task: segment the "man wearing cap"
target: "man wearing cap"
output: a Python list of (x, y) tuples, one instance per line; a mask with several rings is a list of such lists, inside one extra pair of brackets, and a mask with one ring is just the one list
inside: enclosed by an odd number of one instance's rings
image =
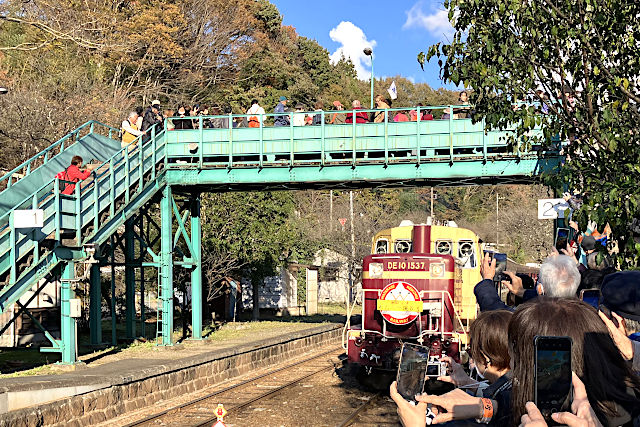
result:
[[(611, 312), (610, 318), (600, 310), (599, 315), (607, 326), (614, 341), (625, 359), (632, 361), (634, 371), (640, 371), (640, 271), (623, 271), (608, 275), (604, 278), (601, 289), (600, 307)], [(617, 325), (610, 319), (615, 319)]]
[[(331, 117), (330, 124), (345, 124), (345, 122), (346, 118), (344, 113), (338, 112), (334, 112)], [(340, 103), (341, 102), (337, 100), (333, 102), (333, 106), (334, 106), (336, 111), (344, 111), (344, 106)]]
[[(289, 116), (285, 114), (279, 114), (275, 116), (274, 126), (289, 126), (290, 122), (289, 121)], [(285, 109), (287, 102), (287, 98), (284, 96), (280, 96), (279, 101), (280, 101), (274, 109), (274, 113), (285, 113)]]
[(160, 100), (154, 100), (151, 105), (144, 113), (141, 131), (145, 132), (150, 129), (153, 125), (158, 124), (156, 128), (156, 132), (161, 131), (163, 124), (163, 118), (160, 112)]

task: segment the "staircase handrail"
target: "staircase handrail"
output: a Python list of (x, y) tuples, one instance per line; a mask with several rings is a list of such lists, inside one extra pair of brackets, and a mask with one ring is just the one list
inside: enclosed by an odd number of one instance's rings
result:
[[(33, 197), (52, 184), (54, 184), (56, 180), (60, 181), (61, 180), (54, 177), (52, 179), (44, 184), (35, 191), (20, 202), (15, 205), (4, 214), (0, 218), (0, 223), (1, 225), (4, 221), (8, 221), (8, 218), (11, 213), (12, 212), (18, 209), (29, 201), (33, 199)], [(106, 164), (110, 162), (117, 156), (125, 151), (129, 149), (129, 145), (134, 144), (141, 139), (143, 135), (139, 136), (130, 144), (124, 147), (123, 147), (112, 156), (108, 159), (107, 159), (102, 163)], [(105, 175), (107, 171), (102, 172), (104, 173), (98, 174), (96, 172), (96, 180), (100, 178)], [(158, 133), (152, 132), (153, 136), (152, 138), (156, 138), (162, 134), (162, 132)], [(104, 126), (113, 130), (114, 128), (95, 121), (92, 122)], [(149, 129), (155, 129), (155, 125)], [(4, 227), (0, 225), (0, 229)], [(87, 122), (88, 125), (91, 122)]]
[[(46, 163), (49, 158), (48, 154), (54, 149), (61, 145), (60, 153), (65, 150), (64, 143), (69, 139), (87, 127), (90, 127), (90, 133), (93, 133), (93, 127), (97, 125), (105, 128), (111, 132), (119, 132), (120, 130), (113, 127), (94, 120), (90, 120), (77, 128), (68, 133), (63, 137), (43, 150), (10, 171), (1, 177), (0, 178), (0, 186), (6, 179), (7, 181), (6, 188), (10, 188), (13, 184), (12, 177), (21, 170), (26, 168), (27, 170), (24, 176), (28, 175), (32, 172), (31, 164), (40, 157), (45, 156), (43, 164)], [(67, 146), (73, 145), (73, 142)]]

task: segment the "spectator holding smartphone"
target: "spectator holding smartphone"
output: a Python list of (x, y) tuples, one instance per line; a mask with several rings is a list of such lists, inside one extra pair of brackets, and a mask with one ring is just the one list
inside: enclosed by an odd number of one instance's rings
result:
[[(514, 295), (522, 297), (525, 302), (542, 294), (552, 297), (575, 298), (581, 277), (573, 258), (566, 255), (555, 255), (547, 258), (541, 266), (540, 271), (540, 282), (535, 290), (528, 290), (524, 288), (522, 281), (515, 273), (505, 271), (511, 280), (502, 282)], [(491, 260), (486, 253), (481, 266), (482, 281), (475, 286), (474, 291), (481, 312), (499, 309), (513, 310), (513, 308), (506, 305), (500, 298), (493, 282), (496, 264), (495, 260)]]
[[(442, 361), (447, 362), (449, 375), (437, 379), (454, 384), (458, 388), (441, 396), (421, 395), (418, 399), (418, 404), (414, 405), (406, 401), (397, 391), (395, 382), (391, 385), (390, 392), (392, 398), (398, 406), (398, 411), (404, 426), (424, 426), (426, 422), (425, 416), (427, 404), (431, 404), (434, 416), (433, 420), (434, 424), (455, 420), (474, 420), (496, 426), (510, 426), (512, 421), (511, 408), (511, 396), (510, 359), (508, 348), (508, 325), (513, 313), (505, 310), (496, 310), (480, 314), (470, 327), (470, 354), (480, 375), (488, 381), (490, 385), (482, 390), (477, 397), (469, 394), (465, 390), (474, 392), (484, 383), (479, 383), (468, 376), (462, 367), (449, 357), (443, 357)], [(490, 406), (490, 417), (485, 409)]]
[(570, 298), (557, 299), (541, 297), (534, 303), (521, 305), (515, 312), (509, 326), (508, 337), (510, 345), (510, 354), (513, 361), (513, 389), (512, 393), (513, 425), (518, 425), (527, 411), (525, 405), (533, 400), (534, 384), (534, 336), (568, 336), (572, 339), (571, 358), (571, 366), (573, 371), (585, 385), (589, 403), (599, 421), (606, 426), (632, 425), (640, 416), (640, 379), (631, 369), (621, 355), (611, 337), (607, 328), (593, 308), (578, 299)]

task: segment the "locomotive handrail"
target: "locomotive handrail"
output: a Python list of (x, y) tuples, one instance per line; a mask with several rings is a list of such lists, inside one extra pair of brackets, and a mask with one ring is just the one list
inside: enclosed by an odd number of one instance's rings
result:
[[(467, 336), (468, 332), (465, 328), (455, 306), (452, 296), (448, 291), (438, 290), (422, 290), (418, 291), (421, 298), (426, 294), (433, 293), (439, 293), (442, 297), (446, 296), (454, 309), (453, 311), (454, 317), (458, 322), (463, 333), (462, 335)], [(413, 337), (406, 337), (411, 339), (415, 338), (419, 338), (426, 333), (440, 333), (443, 335), (461, 335), (460, 333), (454, 332), (448, 332), (433, 330), (428, 330), (424, 331), (420, 330), (420, 335)], [(368, 332), (382, 336), (386, 338), (393, 338), (388, 336), (381, 332), (362, 328), (360, 332)], [(379, 296), (382, 291), (381, 289), (361, 289), (361, 292), (377, 292)], [(365, 306), (363, 302), (363, 310), (362, 317), (365, 318)], [(441, 297), (440, 301), (444, 302)], [(440, 317), (442, 317), (442, 313)]]

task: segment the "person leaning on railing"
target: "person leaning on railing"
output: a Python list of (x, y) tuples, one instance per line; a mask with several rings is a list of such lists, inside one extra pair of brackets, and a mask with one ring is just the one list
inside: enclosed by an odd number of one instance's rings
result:
[[(346, 123), (351, 124), (353, 123), (353, 119), (355, 114), (356, 123), (368, 123), (369, 119), (366, 112), (357, 112), (354, 114), (354, 112), (347, 112), (346, 117)], [(352, 110), (362, 110), (361, 104), (359, 100), (354, 100), (352, 103)]]
[(333, 101), (333, 105), (335, 108), (334, 112), (331, 114), (331, 118), (329, 122), (329, 124), (344, 124), (346, 119), (345, 117), (345, 113), (343, 113), (344, 109), (344, 106), (337, 100)]
[(59, 179), (70, 182), (65, 187), (61, 193), (67, 195), (73, 194), (75, 187), (75, 183), (86, 179), (90, 176), (94, 169), (98, 168), (102, 164), (92, 164), (86, 165), (86, 167), (81, 169), (83, 162), (83, 158), (79, 156), (74, 156), (69, 167), (55, 177)]
[[(391, 101), (384, 99), (382, 95), (377, 95), (375, 98), (376, 108), (380, 110), (384, 110), (390, 108)], [(385, 111), (377, 111), (373, 113), (373, 123), (380, 123), (384, 122), (385, 118)]]
[(146, 133), (138, 129), (137, 122), (139, 117), (137, 112), (133, 111), (129, 113), (129, 114), (127, 119), (122, 122), (121, 128), (122, 134), (121, 147), (125, 147), (132, 143), (137, 137)]

